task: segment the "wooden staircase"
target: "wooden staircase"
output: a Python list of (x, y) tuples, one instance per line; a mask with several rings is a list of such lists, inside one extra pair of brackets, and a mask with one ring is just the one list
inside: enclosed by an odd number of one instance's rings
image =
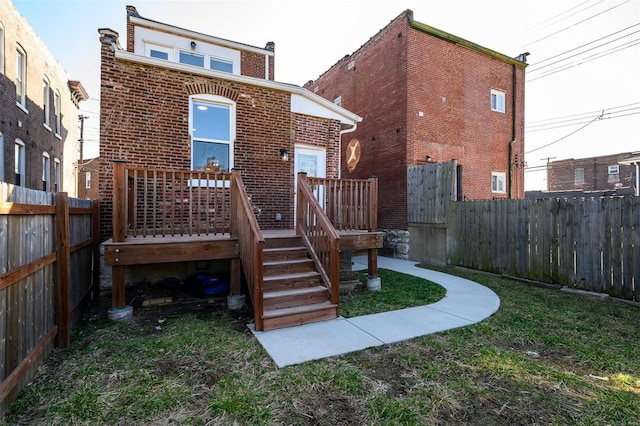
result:
[(330, 302), (330, 295), (326, 287), (322, 285), (320, 274), (315, 271), (313, 261), (309, 258), (306, 247), (300, 237), (290, 236), (265, 238), (264, 254), (263, 305), (263, 326), (265, 331), (280, 328), (333, 319), (338, 316), (338, 306)]

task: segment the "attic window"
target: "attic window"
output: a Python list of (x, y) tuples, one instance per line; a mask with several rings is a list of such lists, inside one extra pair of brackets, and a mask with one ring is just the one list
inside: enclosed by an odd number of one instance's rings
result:
[(355, 61), (353, 60), (349, 62), (348, 66), (348, 70), (350, 70), (354, 68), (355, 66)]
[(341, 96), (339, 96), (334, 99), (333, 103), (339, 106), (341, 106), (342, 102), (342, 100)]
[(196, 66), (200, 67), (204, 67), (204, 55), (196, 54), (189, 52), (184, 51), (180, 51), (179, 56), (179, 62), (184, 64)]
[(153, 58), (167, 60), (173, 60), (173, 49), (168, 47), (147, 43), (145, 45), (145, 55)]

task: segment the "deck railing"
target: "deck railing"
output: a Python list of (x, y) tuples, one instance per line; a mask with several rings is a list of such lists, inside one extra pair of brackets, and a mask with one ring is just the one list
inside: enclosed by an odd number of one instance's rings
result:
[(296, 222), (296, 234), (302, 237), (314, 261), (317, 270), (320, 274), (325, 286), (329, 289), (331, 296), (331, 302), (338, 305), (339, 301), (340, 268), (339, 261), (339, 237), (333, 225), (321, 207), (313, 193), (305, 172), (298, 175)]
[(308, 181), (317, 200), (326, 213), (334, 227), (338, 230), (356, 230), (377, 231), (378, 187), (377, 177), (363, 180), (343, 179), (333, 179), (309, 177)]
[(263, 301), (263, 262), (264, 238), (256, 219), (249, 199), (238, 171), (232, 171), (231, 176), (231, 236), (238, 238), (239, 254), (247, 285), (254, 309), (254, 323), (256, 331), (262, 331)]
[[(149, 169), (128, 167), (123, 163), (115, 162), (114, 167), (114, 215), (117, 204), (122, 203), (119, 207), (124, 213), (123, 223), (126, 224), (122, 232), (129, 237), (201, 235), (225, 234), (230, 232), (231, 173), (217, 173), (160, 169)], [(122, 193), (117, 195), (119, 186)]]

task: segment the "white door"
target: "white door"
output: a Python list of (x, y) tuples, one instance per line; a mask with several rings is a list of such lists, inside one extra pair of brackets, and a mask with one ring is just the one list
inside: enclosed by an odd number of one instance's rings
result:
[[(295, 171), (294, 190), (297, 197), (297, 189), (298, 173), (301, 172), (306, 172), (308, 177), (326, 177), (326, 149), (318, 147), (303, 145), (296, 145), (294, 154), (295, 162)], [(322, 189), (318, 188), (314, 194), (316, 198), (322, 200), (324, 195)], [(294, 218), (297, 207), (297, 199), (294, 200)]]

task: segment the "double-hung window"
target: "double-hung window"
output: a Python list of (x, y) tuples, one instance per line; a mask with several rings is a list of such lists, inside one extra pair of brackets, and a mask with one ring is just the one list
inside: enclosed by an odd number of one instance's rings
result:
[(54, 158), (54, 190), (55, 192), (59, 192), (62, 190), (61, 185), (61, 165), (60, 160), (56, 158), (55, 160)]
[(220, 171), (229, 171), (233, 166), (233, 141), (235, 137), (235, 103), (228, 99), (217, 96), (205, 95), (201, 98), (192, 98), (190, 108), (192, 136), (192, 170), (201, 170)]
[(22, 108), (22, 109), (26, 110), (26, 53), (22, 48), (18, 46), (16, 53), (16, 104)]
[(59, 136), (60, 134), (61, 136), (61, 97), (59, 91), (56, 90), (55, 94), (54, 95), (54, 104), (55, 126), (55, 134)]
[(505, 108), (505, 100), (506, 96), (504, 92), (491, 89), (491, 110), (498, 112), (505, 113), (506, 109)]
[(50, 112), (50, 85), (48, 77), (44, 75), (43, 80), (43, 123), (48, 129), (50, 125), (50, 118), (49, 120)]
[(50, 157), (48, 153), (44, 152), (42, 158), (42, 190), (46, 192), (50, 192)]
[(25, 186), (25, 176), (26, 172), (25, 167), (25, 144), (20, 140), (16, 140), (15, 143), (14, 166), (15, 174), (15, 184), (19, 186)]

